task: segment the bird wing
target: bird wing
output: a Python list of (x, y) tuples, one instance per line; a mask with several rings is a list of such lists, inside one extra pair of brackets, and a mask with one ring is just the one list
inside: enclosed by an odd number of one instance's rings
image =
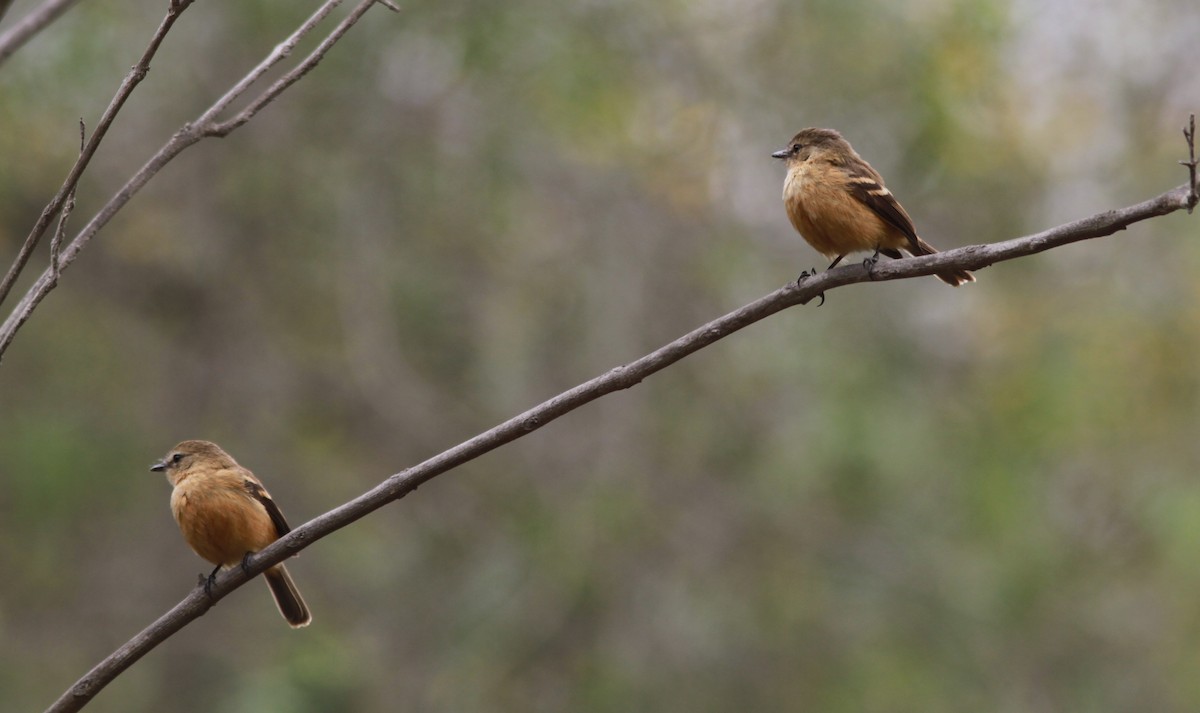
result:
[(275, 526), (277, 533), (277, 537), (281, 537), (288, 533), (291, 529), (279, 508), (260, 483), (248, 478), (244, 480), (243, 486), (249, 495), (263, 506)]
[(921, 254), (918, 238), (912, 220), (890, 191), (883, 183), (881, 176), (868, 165), (847, 166), (849, 188), (852, 195), (887, 223), (901, 232), (908, 240), (911, 253)]

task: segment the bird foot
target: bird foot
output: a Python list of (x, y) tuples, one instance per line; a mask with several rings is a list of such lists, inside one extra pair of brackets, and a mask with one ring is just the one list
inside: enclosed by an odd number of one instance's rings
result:
[[(795, 285), (800, 286), (803, 282), (811, 277), (815, 277), (818, 273), (814, 267), (811, 271), (807, 270), (803, 271), (797, 279)], [(817, 306), (822, 306), (825, 301), (825, 294), (823, 292), (819, 294), (820, 301)]]
[(217, 572), (221, 569), (221, 565), (217, 565), (207, 577), (203, 574), (199, 575), (200, 579), (199, 582), (203, 587), (206, 594), (211, 599), (213, 599), (212, 590)]
[(212, 600), (213, 596), (211, 591), (215, 581), (215, 572), (206, 576), (202, 574), (198, 575), (198, 583), (203, 589), (206, 595)]
[(873, 271), (878, 261), (878, 251), (873, 255), (863, 260), (863, 266), (866, 270), (869, 278), (873, 280)]

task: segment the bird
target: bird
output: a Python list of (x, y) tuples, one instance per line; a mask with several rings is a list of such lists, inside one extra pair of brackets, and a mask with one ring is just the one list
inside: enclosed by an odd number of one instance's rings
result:
[[(825, 128), (806, 128), (795, 135), (785, 148), (770, 154), (775, 158), (783, 160), (787, 170), (783, 188), (783, 201), (791, 224), (813, 248), (832, 261), (828, 269), (835, 267), (848, 253), (874, 251), (866, 263), (869, 270), (880, 253), (892, 258), (902, 258), (901, 249), (915, 256), (934, 254), (938, 251), (918, 235), (910, 217), (884, 183), (882, 176), (860, 156), (838, 131)], [(972, 273), (961, 268), (935, 273), (940, 280), (953, 286), (976, 281)]]
[[(251, 471), (241, 466), (217, 444), (201, 440), (184, 440), (170, 450), (164, 458), (150, 466), (152, 472), (163, 472), (173, 488), (169, 505), (186, 542), (198, 555), (216, 566), (205, 582), (205, 591), (210, 589), (217, 571), (240, 564), (244, 567), (246, 558), (289, 532), (290, 528), (281, 511), (262, 484)], [(312, 619), (310, 611), (285, 566), (280, 562), (267, 569), (263, 575), (281, 614), (292, 628), (308, 626)]]

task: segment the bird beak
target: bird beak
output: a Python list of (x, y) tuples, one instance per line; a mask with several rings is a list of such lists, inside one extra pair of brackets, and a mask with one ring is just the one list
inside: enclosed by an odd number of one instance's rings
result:
[(784, 149), (775, 152), (770, 155), (774, 158), (783, 159), (788, 158), (789, 152), (787, 149)]
[(162, 472), (166, 470), (167, 464), (166, 459), (155, 463), (151, 466), (149, 470), (153, 472)]

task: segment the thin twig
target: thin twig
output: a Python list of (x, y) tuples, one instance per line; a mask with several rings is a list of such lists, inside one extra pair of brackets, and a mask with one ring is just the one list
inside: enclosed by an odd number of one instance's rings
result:
[[(210, 136), (223, 137), (247, 122), (264, 107), (290, 86), (300, 79), (315, 67), (329, 50), (361, 17), (374, 3), (385, 4), (377, 0), (362, 2), (297, 66), (276, 81), (256, 98), (245, 108), (229, 120), (218, 123), (212, 122), (211, 118), (200, 126), (201, 131)], [(296, 43), (291, 41), (285, 52), (290, 52)], [(215, 117), (215, 112), (209, 111), (206, 116)]]
[(53, 284), (56, 284), (61, 274), (61, 248), (65, 235), (66, 225), (75, 206), (75, 193), (73, 189), (68, 196), (59, 217), (58, 223), (50, 244), (50, 278)]
[[(286, 39), (275, 47), (265, 58), (198, 117), (192, 124), (202, 132), (215, 122), (217, 116), (224, 112), (240, 96), (272, 67), (289, 56), (294, 47), (326, 17), (345, 0), (329, 0), (322, 5)], [(361, 17), (361, 12), (370, 7), (371, 3), (366, 2), (359, 5), (356, 10)]]
[[(62, 249), (59, 263), (60, 271), (70, 265), (89, 242), (110, 219), (126, 205), (133, 196), (170, 161), (187, 148), (208, 136), (224, 136), (243, 124), (281, 92), (318, 64), (329, 49), (378, 0), (361, 0), (354, 10), (331, 31), (329, 37), (299, 65), (265, 91), (226, 126), (214, 124), (213, 109), (226, 107), (249, 85), (244, 78), (230, 91), (195, 120), (186, 124), (163, 145)], [(56, 285), (54, 271), (48, 268), (32, 284), (0, 327), (0, 358), (7, 350), (17, 333), (41, 301)], [(281, 51), (281, 47), (294, 45), (316, 25), (312, 18), (322, 18), (344, 0), (327, 0), (317, 12), (268, 57), (272, 64), (287, 56), (289, 49)], [(57, 196), (42, 214), (45, 222), (60, 208), (65, 197), (64, 192), (61, 199)], [(259, 77), (265, 70), (261, 63), (248, 76)], [(184, 7), (193, 0), (173, 0)], [(4, 286), (0, 285), (0, 302), (6, 293)], [(71, 185), (78, 179), (77, 172), (73, 170)], [(94, 134), (89, 149), (98, 141)], [(7, 289), (12, 289), (6, 276)]]
[[(60, 261), (61, 247), (65, 237), (66, 226), (70, 216), (74, 209), (76, 190), (72, 188), (61, 211), (57, 227), (51, 241), (50, 250), (50, 259), (52, 278), (56, 283), (61, 272)], [(86, 127), (84, 121), (81, 117), (79, 121), (80, 143), (80, 152), (83, 152), (85, 145)]]
[(182, 12), (191, 4), (192, 0), (172, 0), (167, 14), (156, 30), (142, 56), (123, 79), (119, 88), (100, 119), (90, 140), (70, 170), (64, 182), (56, 194), (45, 207), (28, 235), (4, 278), (0, 283), (0, 304), (4, 303), (18, 278), (54, 217), (59, 212), (67, 198), (74, 190), (80, 178), (117, 115), (132, 92), (148, 73), (151, 61), (168, 33)]
[[(79, 0), (48, 0), (41, 5), (31, 11), (2, 33), (0, 33), (0, 65), (32, 37), (47, 26), (64, 13)], [(9, 0), (0, 0), (0, 19), (4, 14), (10, 4)]]
[(1189, 160), (1178, 162), (1189, 169), (1189, 184), (1191, 188), (1187, 203), (1187, 211), (1189, 215), (1200, 200), (1198, 193), (1197, 176), (1197, 160), (1195, 152), (1195, 114), (1190, 114), (1189, 123), (1182, 129), (1188, 148)]
[(750, 304), (698, 328), (668, 344), (624, 366), (618, 366), (421, 463), (392, 476), (364, 494), (305, 523), (237, 567), (219, 574), (208, 595), (199, 585), (186, 598), (98, 664), (62, 695), (49, 712), (77, 711), (126, 668), (191, 621), (208, 611), (216, 602), (269, 567), (301, 551), (318, 540), (407, 495), (427, 481), (532, 432), (563, 415), (608, 394), (634, 386), (655, 373), (717, 341), (782, 310), (804, 303), (833, 288), (854, 283), (907, 278), (960, 269), (974, 270), (1082, 240), (1113, 234), (1137, 222), (1186, 208), (1188, 189), (1182, 186), (1150, 200), (1122, 209), (1109, 211), (1033, 235), (999, 243), (971, 246), (929, 255), (877, 264), (870, 275), (861, 263), (825, 272), (786, 286)]

